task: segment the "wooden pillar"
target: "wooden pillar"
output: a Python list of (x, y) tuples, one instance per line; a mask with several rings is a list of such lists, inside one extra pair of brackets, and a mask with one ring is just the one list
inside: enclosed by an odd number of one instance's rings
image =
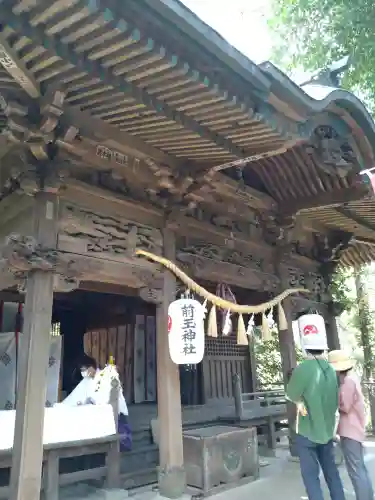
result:
[[(159, 494), (168, 498), (178, 498), (185, 492), (186, 482), (184, 467), (182, 432), (182, 423), (180, 390), (179, 367), (173, 363), (169, 355), (168, 336), (168, 306), (175, 299), (176, 291), (176, 280), (172, 273), (164, 270), (162, 301), (157, 307), (157, 388), (159, 432)], [(171, 230), (165, 229), (163, 233), (164, 247), (164, 256), (175, 262), (175, 236)]]
[[(296, 367), (296, 352), (292, 324), (293, 319), (292, 308), (292, 303), (290, 298), (284, 301), (282, 305), (284, 310), (288, 326), (286, 330), (279, 330), (278, 335), (282, 366), (283, 378), (284, 386), (287, 386), (290, 376), (291, 371)], [(292, 456), (296, 456), (295, 445), (295, 431), (296, 409), (295, 405), (288, 401), (287, 406), (289, 448)], [(276, 253), (275, 258), (275, 273), (280, 280), (280, 293), (286, 289), (289, 288), (289, 276), (282, 267), (282, 262), (284, 254), (283, 247), (280, 247)]]
[(337, 324), (335, 315), (333, 309), (333, 302), (328, 305), (328, 311), (329, 315), (328, 320), (326, 323), (327, 341), (329, 350), (333, 350), (340, 349), (340, 342)]
[(249, 349), (249, 356), (250, 370), (251, 388), (251, 392), (255, 392), (258, 390), (257, 375), (257, 367), (256, 362), (257, 364), (255, 353), (254, 337), (251, 334), (249, 337), (248, 335)]
[[(49, 349), (53, 295), (53, 287), (54, 277), (53, 272), (36, 270), (28, 273), (24, 314), (24, 323), (21, 352), (14, 441), (10, 487), (10, 500), (39, 500), (40, 496), (43, 449), (43, 431)], [(41, 246), (52, 249), (56, 248), (58, 211), (57, 196), (49, 193), (40, 192), (35, 195), (34, 230), (34, 237)]]
[[(287, 299), (283, 302), (283, 306), (287, 321), (288, 326), (288, 330), (279, 330), (278, 334), (279, 336), (279, 344), (282, 364), (283, 378), (285, 387), (287, 386), (289, 379), (291, 370), (295, 369), (296, 363), (296, 352), (292, 324), (291, 299)], [(295, 441), (295, 430), (296, 408), (294, 404), (288, 401), (287, 404), (287, 412), (289, 433), (288, 435), (290, 452), (292, 456), (296, 455), (294, 443)]]

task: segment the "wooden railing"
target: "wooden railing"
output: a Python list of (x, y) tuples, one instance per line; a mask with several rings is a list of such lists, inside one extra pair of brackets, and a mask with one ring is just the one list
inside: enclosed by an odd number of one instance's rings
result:
[(259, 425), (266, 424), (267, 428), (267, 433), (266, 438), (268, 447), (274, 450), (276, 446), (277, 438), (280, 433), (276, 430), (276, 424), (286, 419), (287, 415), (287, 408), (286, 404), (285, 393), (283, 389), (278, 389), (267, 391), (261, 391), (249, 393), (242, 393), (241, 378), (237, 374), (233, 376), (233, 389), (235, 409), (236, 419), (240, 422), (248, 421)]

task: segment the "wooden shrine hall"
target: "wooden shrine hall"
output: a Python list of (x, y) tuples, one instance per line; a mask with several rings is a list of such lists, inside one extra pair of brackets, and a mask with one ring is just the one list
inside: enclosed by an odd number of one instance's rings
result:
[[(221, 283), (231, 288), (239, 304), (261, 303), (291, 287), (308, 288), (310, 295), (295, 294), (284, 303), (289, 329), (279, 332), (284, 378), (296, 362), (291, 322), (301, 312), (312, 307), (325, 317), (330, 348), (339, 344), (329, 286), (336, 265), (359, 266), (375, 257), (375, 205), (371, 183), (363, 172), (374, 166), (375, 129), (373, 120), (361, 102), (352, 94), (316, 81), (299, 88), (272, 64), (255, 65), (176, 0), (2, 0), (0, 12), (0, 223), (2, 263), (0, 281), (4, 301), (13, 293), (25, 301), (23, 332), (25, 351), (20, 363), (10, 494), (11, 500), (38, 500), (40, 495), (43, 448), (43, 427), (48, 347), (53, 308), (74, 299), (77, 311), (85, 303), (89, 315), (100, 305), (106, 311), (129, 296), (133, 343), (142, 335), (155, 337), (156, 367), (144, 383), (152, 387), (159, 423), (159, 487), (161, 494), (175, 499), (185, 491), (183, 427), (204, 411), (209, 422), (233, 406), (232, 377), (240, 374), (243, 392), (256, 391), (254, 365), (247, 346), (237, 346), (235, 336), (207, 338), (206, 353), (196, 382), (200, 395), (191, 410), (181, 400), (180, 371), (168, 355), (167, 308), (182, 288), (171, 272), (144, 258), (134, 256), (138, 248), (169, 258), (195, 280), (213, 292)], [(140, 376), (127, 368), (140, 351), (136, 348), (122, 360), (124, 386), (127, 379), (130, 422), (135, 428), (140, 414), (150, 422), (155, 415), (137, 409), (137, 402), (147, 403), (147, 395), (138, 396)], [(94, 345), (107, 326), (86, 326), (86, 349), (95, 354)], [(116, 294), (116, 301), (85, 301), (88, 293)], [(122, 323), (111, 324), (120, 340)], [(73, 320), (69, 336), (78, 329)]]

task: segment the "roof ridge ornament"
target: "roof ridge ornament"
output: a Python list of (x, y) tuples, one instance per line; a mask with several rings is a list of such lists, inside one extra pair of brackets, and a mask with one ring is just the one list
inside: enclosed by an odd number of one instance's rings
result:
[(316, 84), (324, 86), (337, 88), (341, 88), (341, 83), (344, 72), (348, 70), (351, 64), (351, 59), (349, 55), (347, 55), (339, 60), (332, 63), (326, 67), (320, 69), (310, 77), (310, 79), (304, 82), (300, 85), (303, 89), (303, 86), (311, 84)]

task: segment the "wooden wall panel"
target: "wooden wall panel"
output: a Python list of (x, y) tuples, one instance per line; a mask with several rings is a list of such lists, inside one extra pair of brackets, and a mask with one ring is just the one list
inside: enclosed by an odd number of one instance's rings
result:
[(92, 341), (91, 343), (92, 338), (91, 331), (90, 334), (85, 334), (84, 337), (84, 352), (88, 354), (92, 352)]
[(114, 318), (107, 328), (103, 328), (103, 321), (100, 329), (92, 328), (84, 335), (84, 348), (86, 353), (95, 358), (101, 367), (105, 366), (111, 355), (114, 357), (121, 379), (125, 398), (129, 403), (156, 402), (157, 394), (156, 367), (156, 316), (149, 310), (136, 309), (132, 314), (124, 315)]
[(90, 354), (98, 363), (99, 361), (100, 348), (99, 343), (99, 332), (97, 331), (93, 331), (91, 335), (91, 352), (87, 354)]
[(120, 326), (86, 332), (84, 339), (84, 343), (85, 353), (95, 358), (102, 368), (108, 361), (110, 356), (113, 356), (117, 367), (123, 388), (125, 398), (128, 403), (133, 402), (133, 380), (132, 363), (134, 347), (133, 346), (133, 330), (131, 325), (120, 325)]
[(156, 401), (157, 393), (156, 363), (156, 316), (146, 316), (146, 336), (145, 334), (146, 347), (146, 401), (150, 401), (152, 402)]
[(98, 331), (99, 345), (99, 359), (98, 357), (99, 364), (101, 368), (104, 368), (108, 361), (109, 356), (108, 347), (108, 330), (106, 329), (102, 329)]
[(203, 398), (206, 402), (213, 399), (224, 399), (233, 398), (232, 381), (233, 375), (237, 373), (240, 375), (244, 392), (251, 392), (253, 389), (253, 384), (250, 367), (250, 355), (249, 348), (245, 346), (238, 346), (234, 335), (223, 338), (211, 339), (206, 338), (205, 347), (205, 356), (202, 362), (203, 390)]
[(133, 375), (134, 357), (133, 355), (134, 351), (134, 330), (131, 325), (127, 325), (124, 329), (125, 340), (124, 363), (124, 387), (126, 387), (126, 394), (128, 394), (129, 401), (134, 401), (134, 379)]
[(115, 360), (116, 363), (117, 345), (117, 327), (113, 327), (108, 329), (108, 358), (112, 355)]
[(212, 399), (233, 398), (232, 383), (232, 378), (234, 374), (238, 373), (241, 377), (244, 392), (250, 392), (251, 388), (248, 382), (248, 360), (245, 356), (239, 357), (204, 356), (203, 365), (204, 393), (206, 401)]
[(137, 315), (135, 319), (134, 336), (134, 403), (140, 403), (146, 400), (145, 392), (146, 384), (146, 375), (145, 371), (146, 361), (145, 336), (145, 315)]
[[(126, 363), (125, 359), (126, 355), (127, 339), (127, 331), (128, 325), (122, 325), (117, 327), (116, 336), (117, 334), (116, 347), (116, 351), (114, 355), (115, 357), (115, 362), (119, 372), (124, 377), (125, 372), (126, 368)], [(123, 385), (123, 388), (126, 381), (123, 377), (122, 381)]]

